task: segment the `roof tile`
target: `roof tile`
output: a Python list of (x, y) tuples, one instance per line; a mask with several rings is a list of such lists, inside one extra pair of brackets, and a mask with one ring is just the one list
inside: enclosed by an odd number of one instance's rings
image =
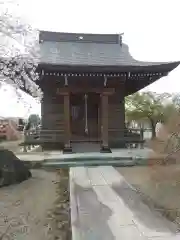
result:
[[(97, 67), (106, 66), (131, 66), (135, 67), (139, 66), (141, 67), (158, 66), (164, 64), (170, 64), (163, 62), (145, 62), (136, 60), (130, 55), (128, 46), (123, 43), (121, 45), (120, 35), (114, 34), (115, 35), (87, 34), (82, 34), (68, 33), (40, 32), (40, 63), (44, 64), (57, 65), (66, 66), (64, 65), (77, 66), (99, 66)], [(80, 35), (83, 35), (83, 40), (76, 37)], [(175, 63), (175, 65), (168, 67), (173, 68), (180, 63)], [(172, 70), (167, 68), (167, 71)]]

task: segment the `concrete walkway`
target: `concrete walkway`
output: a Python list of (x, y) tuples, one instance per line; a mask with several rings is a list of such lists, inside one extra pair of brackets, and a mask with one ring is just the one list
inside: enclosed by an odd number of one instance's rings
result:
[(129, 240), (176, 240), (180, 239), (180, 235), (177, 234), (175, 225), (156, 213), (151, 211), (146, 205), (142, 203), (140, 197), (114, 168), (110, 166), (102, 166), (98, 167), (76, 167), (70, 169), (70, 182), (71, 204), (71, 215), (73, 240), (112, 240), (116, 239)]

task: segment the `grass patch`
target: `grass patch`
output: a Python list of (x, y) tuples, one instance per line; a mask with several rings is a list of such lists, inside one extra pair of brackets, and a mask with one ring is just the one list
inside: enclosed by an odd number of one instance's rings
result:
[(69, 207), (70, 202), (69, 183), (69, 169), (67, 168), (65, 169), (61, 169), (57, 170), (57, 182), (54, 184), (57, 184), (57, 198), (54, 204), (54, 206), (51, 210), (48, 215), (48, 217), (50, 220), (49, 228), (48, 233), (49, 236), (54, 237), (51, 239), (64, 240), (70, 240), (72, 239), (71, 234), (71, 226), (70, 209), (70, 205)]

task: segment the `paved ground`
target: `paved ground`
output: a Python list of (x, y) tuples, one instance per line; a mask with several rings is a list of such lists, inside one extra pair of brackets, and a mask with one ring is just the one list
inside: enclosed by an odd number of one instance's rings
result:
[(94, 239), (101, 240), (121, 239), (126, 240), (176, 240), (180, 239), (180, 235), (176, 234), (176, 226), (155, 212), (152, 212), (146, 205), (142, 203), (139, 197), (134, 190), (130, 187), (122, 176), (112, 167), (108, 166), (109, 167), (83, 167), (71, 168), (70, 173), (70, 177), (72, 217), (72, 222), (73, 240), (81, 239), (86, 240)]
[(22, 140), (19, 140), (15, 141), (6, 141), (0, 142), (0, 148), (5, 148), (14, 152), (19, 153), (21, 149), (22, 148), (18, 145), (22, 142)]
[[(113, 167), (109, 166), (101, 167), (79, 167), (71, 168), (70, 173), (71, 178), (70, 182), (71, 194), (72, 224), (73, 240), (88, 240), (92, 239), (97, 240), (125, 239), (130, 240), (134, 239), (141, 240), (176, 240), (180, 239), (180, 235), (176, 234), (176, 226), (157, 213), (150, 210), (146, 205), (142, 203), (140, 198), (133, 189), (129, 186), (125, 180)], [(42, 161), (45, 157), (50, 160), (56, 158), (64, 159), (68, 157), (84, 157), (83, 153), (63, 155), (60, 151), (55, 152), (32, 153), (20, 156), (23, 158), (27, 155), (30, 160), (37, 160), (37, 156)], [(147, 157), (150, 152), (148, 149), (135, 149), (131, 150), (125, 149), (116, 150), (111, 153), (111, 156), (132, 157)], [(94, 157), (103, 155), (103, 154), (90, 152), (92, 153), (85, 153), (86, 157), (94, 155)]]
[[(6, 141), (0, 142), (0, 150), (1, 148), (3, 149), (7, 149), (11, 151), (12, 151), (17, 154), (21, 154), (23, 151), (23, 147), (19, 145), (21, 144), (19, 143), (22, 143), (22, 138), (21, 140), (11, 141)], [(34, 146), (36, 147), (32, 147), (29, 149), (27, 149), (27, 152), (35, 151), (37, 152), (38, 150), (37, 149), (38, 147), (40, 151), (40, 147), (38, 146)]]

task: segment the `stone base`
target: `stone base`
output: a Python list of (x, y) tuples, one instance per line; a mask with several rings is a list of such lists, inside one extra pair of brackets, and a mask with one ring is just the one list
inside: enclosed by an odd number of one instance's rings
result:
[(72, 147), (67, 147), (65, 146), (63, 150), (63, 154), (68, 154), (72, 153)]
[(40, 144), (42, 148), (43, 151), (58, 151), (63, 149), (64, 147), (64, 143), (62, 142), (53, 142), (55, 143), (51, 142), (46, 142), (48, 143), (42, 143)]
[(101, 146), (100, 152), (103, 153), (112, 153), (111, 149), (107, 146)]
[(115, 141), (110, 141), (109, 143), (109, 147), (111, 148), (120, 149), (124, 149), (128, 147), (126, 145), (125, 142), (121, 141), (118, 141), (118, 139)]

